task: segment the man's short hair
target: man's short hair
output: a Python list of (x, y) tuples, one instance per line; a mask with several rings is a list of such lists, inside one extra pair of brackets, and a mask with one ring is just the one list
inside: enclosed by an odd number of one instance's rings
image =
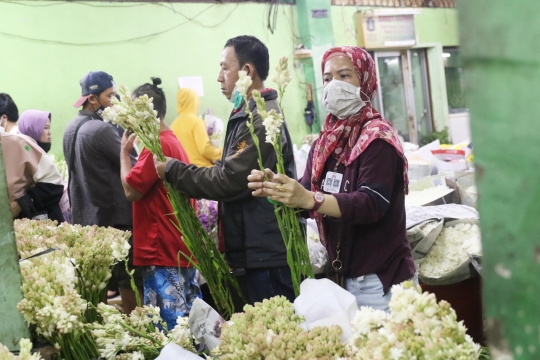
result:
[(6, 115), (9, 121), (13, 122), (17, 122), (19, 118), (19, 114), (18, 109), (11, 96), (5, 93), (0, 93), (0, 117), (4, 115)]
[(255, 68), (259, 77), (264, 81), (268, 77), (269, 69), (269, 54), (268, 49), (265, 44), (255, 37), (254, 36), (242, 35), (228, 40), (225, 45), (225, 47), (233, 47), (240, 66), (241, 67), (250, 62)]

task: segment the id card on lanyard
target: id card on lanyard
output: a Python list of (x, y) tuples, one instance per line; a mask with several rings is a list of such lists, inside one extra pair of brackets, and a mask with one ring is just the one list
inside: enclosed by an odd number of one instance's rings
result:
[(343, 177), (343, 174), (341, 174), (336, 172), (328, 171), (326, 175), (326, 177), (323, 184), (323, 190), (329, 193), (339, 193), (340, 190)]

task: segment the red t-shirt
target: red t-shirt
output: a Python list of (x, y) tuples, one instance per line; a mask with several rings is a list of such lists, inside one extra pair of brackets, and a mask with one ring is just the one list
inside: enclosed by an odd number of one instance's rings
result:
[[(158, 178), (154, 164), (152, 153), (145, 148), (142, 151), (136, 164), (126, 178), (127, 182), (132, 188), (145, 195), (139, 200), (133, 203), (134, 265), (139, 266), (151, 266), (178, 267), (177, 255), (179, 251), (189, 256), (192, 256), (181, 239), (180, 233), (174, 224), (178, 224), (174, 216), (172, 207), (167, 196), (167, 191), (163, 181)], [(188, 157), (182, 146), (172, 131), (168, 130), (160, 133), (161, 145), (165, 156), (177, 159), (189, 165)], [(189, 262), (181, 255), (180, 267), (190, 267)]]

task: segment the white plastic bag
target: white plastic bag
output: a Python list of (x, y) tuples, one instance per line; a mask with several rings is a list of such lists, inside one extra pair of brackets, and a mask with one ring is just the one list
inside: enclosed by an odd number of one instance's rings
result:
[(321, 244), (319, 236), (319, 232), (314, 219), (308, 219), (307, 222), (306, 234), (307, 236), (307, 243), (310, 259), (311, 264), (314, 274), (320, 274), (324, 272), (324, 269), (328, 259), (327, 251), (324, 245)]
[(189, 316), (188, 324), (197, 342), (205, 344), (208, 349), (212, 350), (220, 344), (220, 340), (221, 330), (224, 320), (213, 308), (201, 299), (197, 298), (193, 303)]
[(343, 331), (341, 339), (345, 343), (352, 334), (350, 323), (353, 319), (358, 308), (355, 296), (328, 279), (306, 279), (301, 283), (300, 290), (300, 294), (294, 302), (295, 313), (305, 318), (305, 322), (299, 325), (305, 330), (309, 330), (317, 326), (324, 326), (339, 325)]
[(173, 343), (168, 343), (162, 350), (160, 354), (155, 360), (180, 360), (178, 359), (187, 360), (202, 360), (199, 356)]

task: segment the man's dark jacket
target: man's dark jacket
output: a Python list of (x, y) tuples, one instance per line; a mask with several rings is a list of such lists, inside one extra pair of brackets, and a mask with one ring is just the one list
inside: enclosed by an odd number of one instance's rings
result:
[[(274, 206), (265, 198), (256, 198), (251, 195), (252, 190), (247, 187), (247, 178), (253, 169), (259, 169), (257, 150), (246, 123), (249, 119), (245, 105), (238, 111), (232, 113), (228, 122), (222, 159), (219, 164), (209, 168), (186, 165), (176, 160), (170, 161), (166, 168), (166, 178), (175, 188), (191, 197), (216, 200), (220, 202), (220, 213), (222, 221), (226, 259), (232, 268), (258, 268), (287, 266), (286, 251), (274, 212)], [(258, 114), (255, 102), (251, 100), (248, 105), (254, 116), (254, 129), (259, 141), (264, 167), (269, 168), (276, 172), (276, 155), (272, 144), (266, 142), (266, 135), (261, 116)], [(282, 129), (282, 148), (286, 172), (289, 177), (296, 178), (293, 145), (285, 123)], [(276, 91), (269, 89), (262, 93), (268, 111), (273, 109), (280, 112)]]

